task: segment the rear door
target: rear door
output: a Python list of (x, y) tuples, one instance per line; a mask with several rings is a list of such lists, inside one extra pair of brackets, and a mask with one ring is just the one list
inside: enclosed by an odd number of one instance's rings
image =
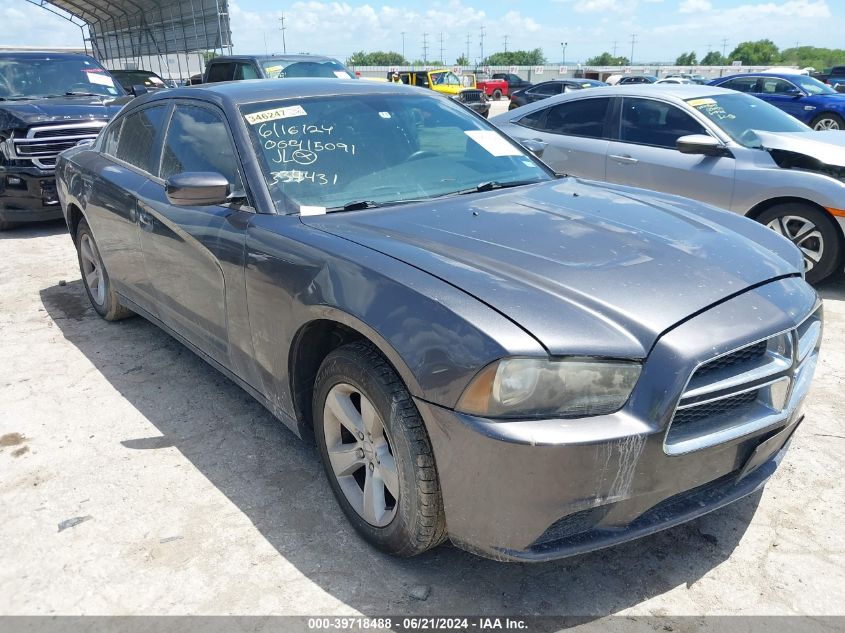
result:
[(102, 147), (102, 155), (91, 175), (90, 193), (85, 211), (110, 278), (117, 292), (155, 316), (157, 312), (155, 298), (143, 260), (138, 229), (138, 206), (140, 191), (147, 182), (160, 147), (161, 133), (168, 109), (167, 105), (159, 102), (127, 113), (116, 120), (106, 129)]
[[(224, 114), (214, 106), (193, 100), (178, 100), (162, 143), (161, 162), (157, 177), (150, 179), (143, 189), (140, 202), (141, 244), (147, 268), (158, 298), (161, 321), (213, 359), (243, 375), (237, 350), (231, 352), (229, 344), (230, 306), (237, 314), (246, 304), (243, 284), (244, 240), (246, 228), (253, 214), (251, 208), (227, 204), (216, 206), (177, 206), (170, 203), (165, 192), (165, 181), (173, 175), (190, 172), (218, 172), (229, 180), (231, 191), (244, 192), (239, 159)], [(234, 322), (244, 322), (236, 316)]]
[(802, 121), (810, 120), (810, 112), (805, 110), (803, 99), (804, 93), (793, 83), (784, 79), (772, 77), (762, 77), (758, 85), (760, 92), (755, 95), (763, 99)]
[(506, 132), (520, 140), (536, 140), (547, 144), (541, 159), (556, 171), (587, 179), (604, 180), (609, 133), (608, 122), (612, 101), (610, 97), (571, 99), (530, 113), (509, 126)]
[(683, 154), (675, 148), (678, 137), (694, 134), (709, 134), (708, 130), (696, 119), (674, 104), (654, 99), (625, 97), (621, 101), (619, 125), (613, 125), (613, 139), (608, 146), (606, 180), (610, 182), (675, 194), (703, 201), (730, 210), (734, 184), (735, 162), (734, 157), (716, 157)]

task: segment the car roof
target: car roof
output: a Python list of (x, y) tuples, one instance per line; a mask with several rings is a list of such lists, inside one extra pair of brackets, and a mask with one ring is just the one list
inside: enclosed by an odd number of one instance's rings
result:
[(243, 55), (238, 55), (216, 56), (208, 62), (250, 60), (263, 61), (336, 61), (332, 58), (328, 56), (309, 54), (256, 55), (245, 54)]
[(801, 75), (797, 73), (769, 72), (749, 72), (747, 73), (739, 73), (718, 78), (714, 80), (721, 82), (730, 79), (749, 77), (769, 77), (790, 80), (796, 77), (807, 76), (809, 75)]
[(287, 78), (285, 79), (261, 79), (211, 83), (181, 87), (140, 97), (145, 102), (162, 99), (177, 98), (203, 98), (232, 105), (264, 101), (325, 96), (390, 94), (437, 95), (432, 91), (399, 83), (362, 81), (354, 79), (312, 78)]
[(39, 52), (28, 51), (24, 52), (5, 51), (0, 53), (0, 58), (18, 58), (41, 59), (49, 58), (50, 59), (78, 59), (80, 58), (93, 59), (92, 57), (83, 53), (67, 52), (69, 53), (59, 53), (47, 51)]

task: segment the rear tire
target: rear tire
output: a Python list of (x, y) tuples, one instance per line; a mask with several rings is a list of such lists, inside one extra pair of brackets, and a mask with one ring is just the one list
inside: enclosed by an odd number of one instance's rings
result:
[(842, 239), (833, 219), (825, 212), (810, 204), (799, 202), (776, 204), (758, 216), (757, 220), (792, 241), (804, 254), (806, 278), (809, 283), (816, 283), (826, 278), (839, 268), (842, 251)]
[(135, 314), (130, 310), (122, 305), (113, 289), (87, 221), (83, 219), (79, 222), (76, 235), (76, 242), (82, 281), (92, 306), (101, 317), (108, 321), (114, 321), (126, 318)]
[(0, 231), (4, 231), (13, 228), (18, 225), (16, 223), (3, 220), (0, 220)]
[(495, 89), (492, 94), (492, 99), (497, 101), (501, 99), (502, 97), (502, 91), (499, 89)]
[(395, 556), (414, 556), (436, 546), (446, 539), (446, 524), (438, 476), (430, 441), (421, 417), (409, 393), (397, 374), (375, 347), (365, 342), (353, 342), (332, 351), (324, 360), (316, 376), (313, 405), (313, 419), (315, 435), (326, 474), (334, 494), (351, 524), (365, 540), (378, 549)]
[(845, 120), (840, 116), (834, 113), (823, 113), (812, 120), (811, 126), (815, 131), (836, 130), (845, 130)]

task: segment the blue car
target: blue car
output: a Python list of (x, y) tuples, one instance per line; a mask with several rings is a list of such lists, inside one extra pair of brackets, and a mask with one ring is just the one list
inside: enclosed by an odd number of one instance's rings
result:
[(715, 79), (709, 84), (751, 94), (772, 104), (803, 122), (816, 130), (845, 130), (845, 94), (836, 92), (832, 87), (806, 75), (779, 73), (756, 73), (735, 75)]

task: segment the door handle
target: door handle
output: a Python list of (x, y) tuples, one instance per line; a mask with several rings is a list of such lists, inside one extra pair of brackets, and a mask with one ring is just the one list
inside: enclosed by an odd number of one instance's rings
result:
[(627, 155), (610, 155), (609, 157), (617, 162), (621, 164), (634, 164), (638, 163), (638, 159), (632, 157), (626, 154)]

